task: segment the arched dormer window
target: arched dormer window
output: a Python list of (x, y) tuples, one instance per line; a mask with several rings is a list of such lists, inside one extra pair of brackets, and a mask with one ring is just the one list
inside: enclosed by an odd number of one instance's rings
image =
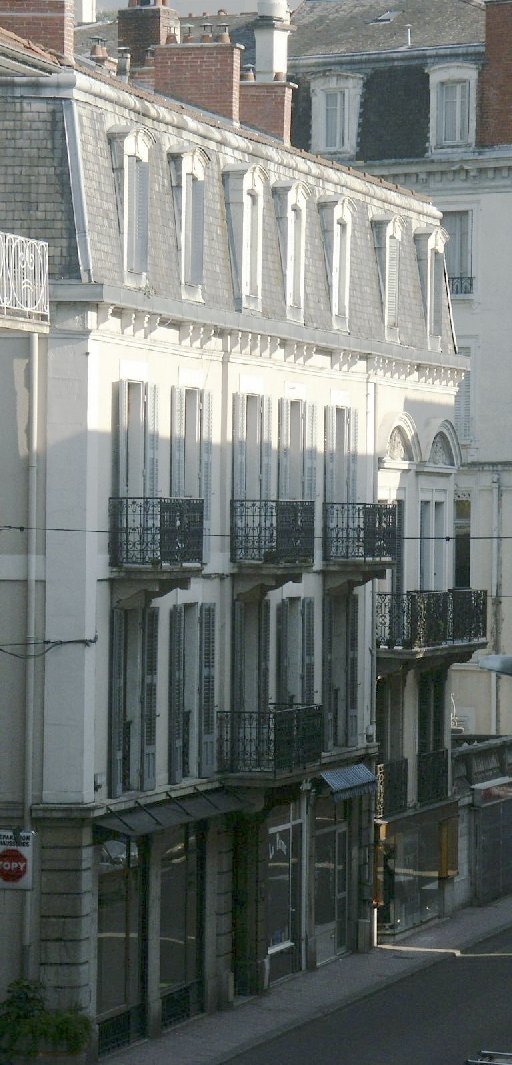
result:
[(403, 224), (401, 218), (385, 215), (375, 215), (372, 219), (372, 225), (384, 316), (385, 340), (399, 342), (400, 278), (400, 252)]
[(304, 315), (305, 258), (306, 206), (309, 190), (302, 182), (291, 184), (275, 184), (272, 190), (278, 230), (287, 315), (294, 320), (303, 321)]
[(333, 321), (333, 326), (344, 331), (348, 331), (349, 321), (350, 271), (352, 219), (355, 204), (349, 198), (341, 200), (323, 199), (318, 202), (328, 283)]
[(202, 149), (168, 153), (173, 191), (182, 293), (185, 298), (202, 300), (204, 248), (204, 204), (205, 174), (209, 159)]
[(261, 166), (253, 166), (248, 169), (236, 167), (228, 167), (223, 174), (235, 300), (236, 309), (249, 309), (261, 311), (262, 307), (263, 245), (263, 201), (265, 184), (269, 177)]
[(117, 195), (119, 226), (123, 244), (123, 258), (126, 283), (138, 285), (145, 283), (148, 266), (149, 234), (150, 149), (154, 143), (153, 135), (143, 127), (133, 130), (125, 128), (112, 129), (109, 134)]
[(442, 327), (442, 317), (445, 288), (444, 278), (445, 274), (444, 250), (448, 235), (445, 230), (439, 227), (430, 227), (416, 230), (414, 237), (422, 297), (428, 336), (428, 344), (430, 349), (439, 351), (441, 347)]

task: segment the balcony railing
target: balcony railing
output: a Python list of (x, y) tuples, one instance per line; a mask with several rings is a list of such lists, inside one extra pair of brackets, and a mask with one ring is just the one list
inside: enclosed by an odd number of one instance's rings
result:
[(473, 294), (473, 288), (474, 278), (470, 276), (450, 276), (448, 279), (449, 287), (451, 295), (469, 295)]
[(186, 563), (201, 563), (203, 555), (203, 521), (204, 501), (196, 499), (122, 498), (114, 498), (109, 500), (109, 556), (111, 567), (121, 567), (127, 565), (144, 566), (180, 565)]
[(407, 809), (408, 773), (408, 761), (406, 758), (376, 765), (377, 782), (376, 817), (387, 817)]
[(395, 562), (397, 555), (396, 504), (362, 503), (324, 503), (323, 550), (324, 559), (328, 561), (370, 560)]
[(298, 705), (291, 707), (273, 706), (261, 711), (249, 712), (217, 712), (218, 740), (218, 772), (223, 773), (234, 773), (239, 774), (265, 772), (275, 776), (304, 768), (308, 765), (320, 763), (322, 749), (323, 727), (323, 711), (320, 705)]
[(272, 565), (287, 564), (312, 564), (314, 559), (314, 501), (253, 500), (231, 500), (231, 561), (235, 563), (242, 562), (260, 562)]
[(485, 639), (486, 633), (486, 592), (472, 589), (455, 589), (443, 592), (425, 591), (397, 594), (379, 593), (376, 598), (376, 636), (378, 646), (407, 649), (433, 647), (445, 644), (466, 642)]
[(419, 805), (443, 800), (448, 797), (448, 750), (443, 748), (435, 751), (417, 756), (417, 798)]
[(38, 320), (47, 320), (49, 316), (48, 273), (48, 247), (47, 243), (0, 231), (0, 313), (26, 317)]

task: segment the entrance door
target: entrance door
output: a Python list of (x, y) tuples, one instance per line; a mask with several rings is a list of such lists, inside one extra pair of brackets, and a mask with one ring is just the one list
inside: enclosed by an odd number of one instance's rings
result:
[(347, 832), (346, 825), (335, 824), (317, 831), (315, 839), (315, 928), (317, 964), (325, 962), (346, 948), (347, 898)]

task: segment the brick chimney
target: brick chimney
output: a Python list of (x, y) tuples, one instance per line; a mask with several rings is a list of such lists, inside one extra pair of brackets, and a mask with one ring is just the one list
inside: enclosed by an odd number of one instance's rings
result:
[(179, 33), (179, 21), (174, 10), (169, 6), (169, 0), (156, 0), (153, 4), (137, 3), (137, 0), (129, 0), (129, 7), (118, 10), (118, 44), (130, 54), (132, 69), (144, 67), (148, 50), (158, 45), (164, 45), (171, 31)]
[(292, 97), (292, 92), (295, 86), (282, 80), (278, 80), (268, 83), (260, 82), (248, 79), (241, 82), (240, 89), (240, 119), (242, 123), (255, 127), (261, 131), (282, 140), (284, 144), (289, 145), (290, 140)]
[(485, 39), (485, 61), (479, 77), (479, 100), (477, 124), (477, 142), (479, 146), (486, 147), (508, 144), (512, 144), (512, 0), (487, 0), (485, 7), (486, 24)]
[(256, 57), (255, 78), (248, 76), (242, 81), (240, 96), (240, 116), (242, 123), (254, 126), (262, 131), (283, 141), (286, 145), (290, 145), (292, 91), (294, 87), (286, 81), (290, 16), (287, 0), (258, 0), (258, 15), (254, 27), (256, 46)]
[(45, 48), (56, 52), (71, 60), (74, 52), (74, 0), (0, 0), (0, 26), (24, 38), (28, 38)]
[(181, 43), (172, 42), (154, 49), (155, 90), (190, 104), (226, 117), (235, 123), (239, 122), (240, 77), (242, 46), (233, 43), (223, 34), (224, 39), (214, 41), (210, 33), (204, 32), (200, 41), (187, 37)]

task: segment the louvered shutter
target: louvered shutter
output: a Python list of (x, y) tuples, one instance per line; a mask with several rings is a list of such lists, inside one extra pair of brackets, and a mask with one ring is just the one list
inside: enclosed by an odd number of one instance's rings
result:
[(233, 397), (233, 490), (232, 499), (237, 500), (244, 500), (246, 493), (246, 448), (247, 420), (246, 416), (247, 406), (247, 396), (243, 393), (236, 393)]
[(127, 451), (128, 395), (128, 381), (124, 380), (119, 380), (118, 403), (118, 430), (117, 449), (118, 453), (117, 458), (117, 483), (116, 487), (120, 497), (128, 495), (128, 474)]
[(178, 784), (183, 778), (183, 734), (184, 712), (184, 608), (182, 604), (174, 607), (170, 610), (169, 662), (168, 697), (169, 695), (168, 716), (169, 746), (169, 783)]
[(143, 790), (153, 790), (156, 786), (156, 726), (157, 704), (157, 670), (158, 648), (158, 608), (149, 608), (144, 614), (143, 637), (143, 670), (142, 741), (142, 784)]
[(471, 413), (470, 400), (470, 373), (468, 370), (464, 375), (458, 386), (455, 398), (454, 421), (457, 433), (461, 441), (469, 440), (470, 436)]
[(348, 489), (348, 502), (355, 503), (358, 501), (357, 494), (357, 477), (358, 455), (358, 410), (353, 407), (350, 411), (349, 422), (349, 466)]
[(235, 714), (244, 710), (245, 706), (245, 609), (243, 603), (235, 599), (233, 605), (232, 663), (233, 672), (232, 683), (232, 709)]
[(269, 704), (269, 679), (270, 657), (270, 600), (264, 599), (260, 605), (259, 632), (259, 692), (258, 694), (260, 711), (266, 710)]
[(200, 632), (199, 695), (200, 721), (200, 776), (205, 777), (212, 776), (215, 771), (215, 604), (202, 604), (199, 612)]
[(315, 644), (314, 621), (314, 599), (310, 597), (302, 599), (302, 700), (305, 705), (312, 705), (315, 700)]
[(289, 499), (290, 490), (290, 401), (285, 398), (281, 398), (279, 402), (279, 499), (284, 500)]
[(398, 240), (394, 237), (390, 237), (388, 249), (388, 265), (386, 290), (387, 296), (387, 325), (395, 328), (398, 324), (399, 263), (399, 255), (400, 245)]
[(262, 423), (261, 442), (261, 499), (268, 500), (272, 498), (272, 401), (270, 396), (262, 396), (262, 406), (261, 419)]
[(347, 627), (348, 661), (347, 691), (348, 695), (347, 704), (348, 704), (347, 735), (348, 746), (357, 746), (358, 736), (358, 623), (359, 605), (357, 597), (353, 592), (348, 601), (348, 623)]
[(322, 679), (325, 732), (324, 744), (326, 750), (331, 750), (335, 742), (334, 731), (334, 697), (332, 681), (333, 675), (332, 667), (333, 645), (333, 605), (331, 596), (325, 596), (323, 600), (322, 639)]
[(336, 499), (336, 466), (337, 462), (336, 447), (336, 414), (337, 408), (334, 406), (326, 406), (325, 411), (325, 423), (324, 427), (325, 447), (325, 500), (327, 503), (342, 502)]
[(204, 219), (204, 181), (193, 178), (191, 184), (191, 209), (190, 223), (191, 227), (190, 242), (190, 281), (191, 285), (201, 286), (203, 279)]
[(304, 433), (305, 442), (304, 461), (304, 499), (314, 501), (316, 497), (316, 475), (317, 453), (317, 405), (307, 401), (304, 405), (304, 416), (305, 420)]
[(126, 236), (126, 250), (127, 260), (126, 264), (128, 271), (136, 272), (137, 240), (137, 159), (135, 156), (128, 156), (126, 160), (127, 176), (127, 198), (125, 214)]
[(460, 106), (459, 119), (459, 135), (458, 140), (463, 143), (469, 139), (469, 81), (459, 83), (459, 102)]
[(211, 522), (212, 472), (213, 438), (213, 399), (212, 392), (204, 389), (201, 395), (201, 438), (200, 461), (200, 488), (201, 496), (204, 502), (204, 524), (203, 557), (205, 561), (209, 561)]
[(145, 495), (149, 498), (157, 498), (159, 494), (158, 460), (159, 456), (158, 404), (158, 385), (148, 385), (146, 395), (145, 450), (146, 454), (145, 489)]
[(276, 690), (277, 702), (282, 705), (289, 705), (288, 679), (288, 630), (289, 606), (288, 602), (285, 598), (276, 608)]
[(110, 656), (111, 676), (110, 699), (110, 729), (111, 767), (110, 794), (115, 798), (123, 793), (123, 759), (124, 737), (125, 703), (125, 614), (123, 610), (113, 609), (111, 619), (111, 633)]
[(176, 498), (183, 498), (185, 494), (185, 389), (173, 385), (171, 393), (171, 497)]

